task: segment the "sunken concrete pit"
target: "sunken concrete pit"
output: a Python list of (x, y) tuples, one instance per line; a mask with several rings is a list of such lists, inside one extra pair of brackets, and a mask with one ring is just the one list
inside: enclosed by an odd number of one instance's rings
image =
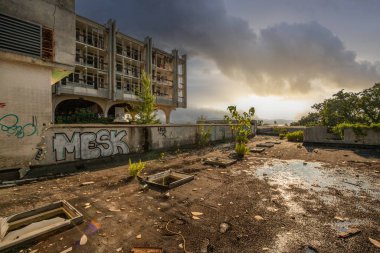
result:
[(62, 230), (67, 229), (84, 221), (82, 214), (66, 201), (62, 200), (42, 207), (0, 219), (0, 252), (5, 252), (13, 250), (15, 248), (24, 246), (23, 244), (31, 242), (40, 238)]
[(166, 170), (166, 171), (151, 175), (146, 177), (146, 179), (143, 179), (148, 185), (154, 188), (156, 188), (160, 190), (168, 190), (189, 182), (193, 180), (195, 176), (183, 173), (175, 172), (171, 170)]
[(215, 158), (207, 158), (204, 163), (205, 164), (213, 166), (216, 166), (225, 168), (237, 162), (237, 160), (235, 159), (222, 158), (218, 157), (213, 157)]

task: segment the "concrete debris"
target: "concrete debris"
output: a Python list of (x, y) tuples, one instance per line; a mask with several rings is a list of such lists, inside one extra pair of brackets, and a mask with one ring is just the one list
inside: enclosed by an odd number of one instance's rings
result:
[(205, 238), (207, 239), (203, 239), (200, 246), (200, 252), (202, 253), (206, 253), (208, 252), (208, 248), (210, 243), (209, 239)]
[(61, 253), (67, 253), (72, 251), (74, 249), (71, 247), (68, 248), (60, 252)]
[(183, 244), (181, 243), (177, 246), (182, 249), (183, 249)]
[(271, 212), (276, 212), (279, 210), (277, 208), (271, 207), (267, 207), (266, 209)]
[(136, 237), (136, 239), (141, 239), (142, 237), (141, 233), (140, 235), (139, 233)]
[(200, 218), (196, 216), (192, 216), (192, 219), (195, 220), (200, 220)]
[(348, 218), (344, 218), (339, 216), (336, 216), (333, 218), (339, 221), (345, 221), (350, 220)]
[(380, 248), (380, 241), (378, 241), (374, 239), (369, 237), (369, 241), (375, 246), (378, 248)]
[(263, 217), (259, 215), (256, 215), (254, 216), (255, 220), (260, 221), (264, 220), (264, 218)]
[(112, 207), (108, 209), (109, 211), (114, 212), (120, 212), (121, 210), (122, 209), (118, 209), (116, 208)]
[(120, 248), (116, 249), (116, 253), (117, 252), (123, 251), (122, 250), (121, 246)]
[(200, 216), (204, 214), (200, 212), (199, 212), (192, 212), (190, 213), (194, 216)]
[(85, 245), (87, 243), (88, 239), (86, 235), (82, 235), (81, 240), (80, 238), (80, 243), (78, 244), (82, 245)]
[(221, 223), (219, 228), (221, 229), (219, 229), (220, 233), (225, 233), (230, 227), (231, 226), (227, 223)]
[(338, 233), (338, 237), (341, 238), (347, 238), (358, 234), (362, 231), (360, 229), (356, 228), (349, 228), (347, 231)]
[(85, 186), (90, 185), (96, 183), (93, 181), (87, 181), (89, 182), (84, 182), (79, 185), (81, 186)]

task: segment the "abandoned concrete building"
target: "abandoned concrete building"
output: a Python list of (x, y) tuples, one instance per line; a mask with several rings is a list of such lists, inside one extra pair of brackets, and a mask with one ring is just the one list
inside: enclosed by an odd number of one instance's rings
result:
[(178, 51), (173, 49), (171, 53), (153, 47), (152, 38), (146, 37), (144, 41), (140, 41), (117, 31), (115, 21), (111, 20), (105, 25), (101, 25), (84, 17), (76, 16), (75, 51), (75, 71), (53, 86), (53, 107), (54, 115), (64, 115), (72, 113), (79, 108), (89, 108), (93, 112), (106, 117), (117, 118), (123, 115), (126, 108), (131, 108), (139, 99), (137, 95), (141, 88), (140, 84), (141, 74), (143, 70), (152, 77), (152, 90), (156, 98), (157, 109), (164, 111), (166, 123), (170, 123), (170, 113), (174, 108), (186, 108), (186, 55), (179, 56)]

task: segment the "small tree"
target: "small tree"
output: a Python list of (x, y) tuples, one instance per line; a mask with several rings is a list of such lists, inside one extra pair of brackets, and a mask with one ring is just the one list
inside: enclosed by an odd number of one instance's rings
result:
[(151, 86), (151, 80), (150, 76), (145, 73), (145, 71), (142, 72), (141, 83), (141, 92), (138, 93), (138, 97), (143, 101), (136, 106), (137, 118), (137, 123), (140, 124), (154, 124), (159, 123), (159, 120), (155, 117), (157, 117), (155, 110), (156, 110), (155, 101), (155, 97), (152, 93)]
[(244, 156), (247, 151), (246, 143), (248, 142), (248, 136), (252, 134), (251, 123), (251, 119), (252, 121), (255, 113), (255, 111), (254, 107), (251, 107), (248, 112), (243, 112), (243, 114), (239, 114), (236, 109), (236, 106), (230, 106), (226, 109), (229, 111), (230, 115), (225, 115), (224, 117), (231, 126), (231, 129), (235, 132), (236, 136), (235, 138), (236, 142), (235, 150), (238, 155), (242, 157)]

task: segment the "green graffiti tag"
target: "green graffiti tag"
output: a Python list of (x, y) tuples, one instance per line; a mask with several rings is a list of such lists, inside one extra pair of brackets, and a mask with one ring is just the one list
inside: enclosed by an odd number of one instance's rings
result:
[(5, 132), (10, 135), (14, 135), (18, 138), (20, 139), (27, 136), (31, 136), (35, 134), (37, 134), (37, 117), (35, 116), (32, 117), (32, 122), (24, 125), (19, 125), (19, 118), (17, 115), (13, 114), (7, 114), (0, 117), (0, 127), (1, 131)]

